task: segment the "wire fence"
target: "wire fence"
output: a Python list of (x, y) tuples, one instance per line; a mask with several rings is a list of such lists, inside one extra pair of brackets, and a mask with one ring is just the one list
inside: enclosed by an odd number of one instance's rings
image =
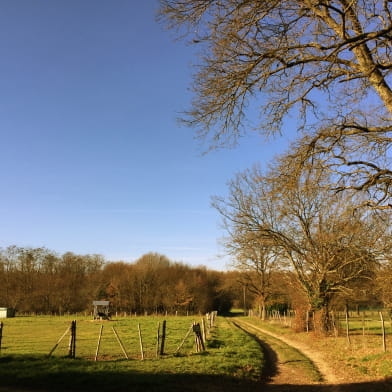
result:
[[(348, 345), (352, 345), (354, 339), (358, 340), (359, 337), (370, 345), (375, 344), (379, 346), (384, 353), (392, 347), (392, 315), (390, 310), (382, 310), (350, 311), (332, 311), (330, 314), (330, 327), (331, 325), (330, 335), (338, 338), (344, 337)], [(296, 322), (296, 312), (293, 310), (288, 310), (283, 312), (278, 310), (272, 310), (267, 313), (267, 320), (276, 323), (285, 327), (293, 328)], [(315, 318), (313, 312), (305, 312), (303, 323), (306, 333), (315, 330), (314, 321)], [(249, 316), (254, 317), (260, 316), (255, 312), (249, 310)]]
[(0, 323), (0, 355), (42, 355), (75, 358), (75, 357), (94, 360), (139, 359), (159, 359), (169, 355), (181, 355), (205, 349), (205, 344), (215, 324), (216, 312), (211, 312), (201, 317), (167, 317), (162, 316), (132, 317), (119, 317), (108, 320), (93, 320), (80, 316), (74, 319), (70, 317), (37, 316), (33, 317), (17, 317)]

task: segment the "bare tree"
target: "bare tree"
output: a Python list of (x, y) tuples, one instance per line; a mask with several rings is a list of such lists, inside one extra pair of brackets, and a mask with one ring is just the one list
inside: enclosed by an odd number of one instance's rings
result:
[(198, 135), (211, 141), (213, 146), (235, 142), (247, 126), (247, 109), (249, 102), (258, 98), (261, 117), (256, 127), (265, 135), (281, 130), (283, 121), (287, 114), (298, 114), (301, 128), (307, 132), (301, 143), (307, 147), (303, 152), (303, 159), (308, 161), (316, 156), (321, 159), (341, 177), (335, 188), (371, 192), (365, 204), (390, 208), (390, 187), (392, 176), (385, 159), (391, 142), (392, 91), (391, 86), (392, 52), (390, 43), (392, 36), (392, 2), (385, 0), (277, 0), (269, 1), (235, 0), (161, 0), (160, 17), (172, 28), (177, 28), (180, 34), (189, 36), (200, 48), (200, 63), (194, 78), (194, 99), (191, 109), (185, 114), (184, 121), (198, 128)]
[(269, 245), (272, 252), (275, 248), (289, 261), (308, 297), (310, 309), (315, 312), (317, 328), (322, 332), (329, 329), (329, 307), (331, 300), (335, 294), (350, 291), (350, 284), (356, 280), (366, 278), (375, 267), (377, 260), (386, 249), (386, 232), (388, 228), (387, 218), (381, 212), (353, 211), (345, 195), (331, 195), (324, 185), (328, 182), (323, 172), (317, 178), (313, 172), (311, 177), (298, 176), (291, 172), (281, 171), (287, 165), (284, 158), (265, 175), (257, 168), (241, 174), (230, 184), (229, 197), (217, 199), (215, 205), (230, 227), (241, 227), (244, 231), (256, 233), (261, 242)]
[[(266, 311), (268, 301), (273, 293), (272, 274), (277, 271), (282, 264), (284, 258), (280, 258), (279, 249), (272, 247), (270, 243), (263, 238), (260, 238), (257, 233), (248, 230), (244, 227), (235, 225), (234, 229), (226, 220), (225, 228), (228, 235), (225, 239), (224, 244), (228, 254), (234, 257), (233, 266), (242, 272), (239, 276), (244, 290), (250, 292), (256, 299), (258, 305), (260, 318), (265, 321), (267, 313)], [(244, 299), (244, 307), (246, 301)]]
[(391, 284), (392, 274), (392, 261), (389, 257), (388, 259), (384, 260), (377, 272), (377, 280), (376, 280), (380, 296), (381, 299), (384, 305), (389, 311), (392, 317), (392, 288)]
[(331, 119), (321, 124), (318, 129), (303, 136), (292, 148), (292, 155), (300, 170), (313, 170), (318, 166), (335, 175), (330, 178), (329, 188), (337, 192), (344, 191), (352, 196), (353, 202), (359, 207), (364, 206), (375, 209), (391, 209), (392, 174), (389, 150), (392, 139), (390, 133), (392, 129), (388, 121), (381, 119), (376, 119), (369, 125), (369, 114), (366, 119), (363, 113), (350, 113), (352, 114)]

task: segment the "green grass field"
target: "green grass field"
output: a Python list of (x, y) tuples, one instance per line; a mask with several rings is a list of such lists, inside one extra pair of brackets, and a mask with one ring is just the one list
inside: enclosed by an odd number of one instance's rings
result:
[[(163, 318), (153, 317), (119, 318), (108, 321), (95, 321), (81, 317), (77, 317), (77, 333), (76, 354), (78, 358), (90, 359), (94, 358), (101, 326), (104, 325), (99, 354), (99, 359), (116, 359), (125, 358), (113, 331), (114, 327), (125, 347), (129, 357), (136, 359), (141, 357), (138, 329), (140, 323), (145, 355), (150, 359), (156, 357), (156, 338), (159, 321), (162, 326)], [(39, 317), (19, 317), (8, 319), (5, 323), (3, 335), (3, 354), (26, 354), (43, 355), (48, 354), (53, 347), (69, 326), (74, 317), (61, 317), (41, 316)], [(192, 323), (193, 319), (184, 317), (168, 317), (166, 330), (167, 334), (165, 353), (173, 353), (181, 342)], [(69, 338), (68, 334), (59, 345), (53, 355), (61, 357), (67, 355)], [(190, 338), (181, 351), (192, 351), (192, 342)]]
[[(48, 317), (19, 317), (4, 320), (4, 324), (0, 365), (1, 386), (5, 388), (21, 388), (45, 390), (63, 390), (86, 391), (94, 390), (107, 391), (130, 388), (134, 391), (142, 390), (157, 391), (198, 390), (223, 391), (236, 390), (239, 385), (250, 385), (259, 379), (263, 368), (263, 357), (257, 342), (234, 326), (228, 320), (218, 317), (216, 325), (211, 331), (205, 352), (196, 353), (192, 333), (178, 354), (174, 354), (195, 319), (198, 323), (198, 318), (186, 317), (167, 317), (167, 333), (165, 353), (160, 359), (156, 359), (156, 338), (158, 321), (162, 324), (163, 318), (154, 317), (120, 318), (102, 323), (84, 318), (77, 318), (76, 360), (66, 358), (69, 338), (65, 337), (50, 359), (47, 355), (70, 324), (72, 317)], [(104, 327), (99, 357), (97, 363), (94, 359), (101, 323)], [(116, 329), (125, 347), (130, 359), (126, 360), (112, 330), (112, 326)], [(146, 360), (141, 360), (138, 330), (138, 322), (141, 326)]]
[[(85, 317), (77, 317), (76, 359), (67, 358), (69, 335), (64, 338), (52, 356), (48, 359), (48, 353), (67, 329), (74, 317), (52, 317), (48, 316), (20, 317), (2, 320), (4, 324), (0, 362), (1, 391), (83, 391), (99, 390), (104, 392), (125, 390), (140, 391), (223, 391), (227, 392), (259, 388), (265, 362), (260, 346), (253, 338), (236, 327), (232, 322), (243, 318), (238, 316), (233, 318), (218, 317), (216, 325), (209, 334), (205, 352), (195, 353), (193, 333), (188, 339), (177, 354), (176, 350), (194, 321), (199, 322), (201, 317), (119, 317), (109, 321), (94, 321)], [(362, 319), (351, 317), (350, 322), (352, 333), (350, 346), (345, 336), (322, 338), (309, 333), (295, 333), (286, 326), (273, 322), (262, 322), (257, 319), (244, 319), (277, 333), (286, 335), (295, 340), (302, 341), (323, 353), (332, 367), (357, 381), (378, 379), (392, 376), (391, 329), (387, 330), (388, 352), (382, 353), (380, 322), (370, 317), (363, 336)], [(318, 374), (300, 353), (270, 337), (259, 335), (261, 339), (278, 352), (284, 362), (295, 367), (300, 366), (304, 374), (308, 373), (310, 379), (317, 380)], [(167, 320), (165, 355), (156, 358), (156, 341), (158, 322), (162, 325), (163, 319)], [(94, 361), (100, 326), (104, 325), (98, 361)], [(113, 332), (112, 326), (118, 333), (130, 359), (126, 360)], [(141, 360), (138, 326), (140, 324), (143, 337), (145, 360)]]
[[(382, 334), (382, 325), (380, 317), (379, 312), (373, 311), (369, 311), (359, 314), (351, 313), (348, 321), (349, 325), (350, 333), (353, 334), (378, 335)], [(383, 314), (385, 331), (387, 335), (392, 334), (392, 321), (390, 315), (384, 311)], [(342, 314), (339, 319), (341, 328), (345, 330), (346, 328), (346, 321)]]

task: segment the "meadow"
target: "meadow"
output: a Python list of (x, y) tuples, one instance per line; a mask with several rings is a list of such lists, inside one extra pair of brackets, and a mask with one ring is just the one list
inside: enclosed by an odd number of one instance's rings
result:
[[(324, 337), (305, 332), (296, 333), (289, 327), (290, 319), (273, 320), (265, 322), (253, 317), (219, 317), (208, 335), (205, 352), (196, 352), (194, 334), (190, 334), (178, 352), (179, 348), (194, 321), (201, 322), (200, 316), (185, 317), (177, 316), (116, 317), (109, 321), (93, 321), (90, 317), (60, 316), (21, 316), (3, 320), (4, 324), (0, 358), (1, 391), (19, 391), (24, 390), (93, 391), (98, 389), (105, 392), (123, 390), (142, 391), (226, 391), (251, 390), (268, 381), (271, 374), (270, 359), (265, 351), (265, 344), (278, 354), (279, 360), (291, 377), (290, 381), (295, 383), (294, 374), (300, 374), (311, 383), (319, 383), (322, 379), (312, 362), (299, 351), (268, 335), (258, 333), (257, 337), (263, 341), (263, 350), (256, 338), (235, 325), (243, 320), (313, 348), (319, 352), (342, 383), (348, 383), (348, 392), (360, 382), (370, 382), (374, 389), (379, 381), (392, 376), (392, 330), (390, 320), (386, 321), (386, 335), (387, 351), (382, 350), (381, 327), (376, 314), (350, 316), (350, 343), (345, 334), (346, 328), (345, 321), (341, 320), (338, 336)], [(65, 336), (49, 359), (48, 355), (75, 318), (77, 322), (76, 359), (68, 358), (69, 333)], [(166, 338), (164, 355), (157, 356), (157, 330), (166, 319)], [(103, 333), (98, 358), (94, 361), (99, 333), (103, 325)], [(121, 339), (129, 359), (126, 359), (114, 333), (113, 327)], [(141, 359), (139, 325), (141, 329), (145, 360)], [(297, 385), (299, 391), (308, 390), (301, 385)]]
[[(203, 390), (207, 388), (212, 391), (234, 390), (239, 386), (259, 380), (264, 364), (263, 355), (257, 342), (234, 326), (229, 319), (218, 317), (216, 324), (210, 332), (206, 346), (206, 351), (199, 353), (195, 352), (193, 332), (177, 354), (176, 350), (194, 321), (201, 321), (196, 317), (139, 317), (117, 318), (110, 321), (95, 321), (77, 316), (76, 360), (67, 358), (68, 348), (68, 334), (49, 359), (48, 354), (75, 317), (61, 317), (39, 316), (36, 317), (18, 317), (4, 320), (0, 373), (3, 387), (16, 388), (46, 389), (86, 391), (99, 389), (103, 391), (119, 390), (132, 387), (132, 391), (143, 390)], [(157, 326), (167, 320), (165, 354), (158, 359), (156, 354)], [(98, 361), (94, 361), (100, 326), (104, 325)], [(145, 359), (141, 361), (138, 327), (139, 323), (141, 327), (144, 349)], [(130, 359), (125, 359), (123, 352), (111, 328), (116, 330)]]

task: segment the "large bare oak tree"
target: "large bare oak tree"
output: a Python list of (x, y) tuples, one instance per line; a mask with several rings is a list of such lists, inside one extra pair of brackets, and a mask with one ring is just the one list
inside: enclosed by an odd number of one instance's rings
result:
[(261, 249), (260, 244), (279, 257), (288, 260), (308, 298), (309, 310), (314, 311), (317, 329), (324, 332), (329, 328), (329, 308), (332, 300), (338, 293), (349, 293), (354, 282), (370, 278), (378, 263), (390, 250), (388, 214), (382, 211), (352, 210), (345, 194), (331, 194), (326, 185), (328, 181), (323, 172), (318, 179), (315, 173), (310, 177), (282, 170), (287, 167), (286, 158), (281, 158), (269, 172), (265, 173), (256, 168), (238, 175), (230, 184), (228, 197), (216, 198), (214, 204), (223, 218), (225, 226), (230, 233), (240, 232), (247, 233), (258, 240), (258, 248)]
[(391, 144), (392, 91), (391, 86), (392, 52), (391, 48), (392, 28), (392, 2), (385, 0), (161, 0), (160, 16), (171, 28), (178, 28), (180, 34), (189, 36), (191, 42), (200, 46), (200, 63), (194, 78), (194, 99), (190, 111), (183, 116), (186, 122), (197, 127), (199, 136), (209, 139), (213, 146), (236, 142), (239, 135), (247, 129), (247, 108), (249, 103), (259, 103), (260, 121), (256, 126), (264, 135), (280, 131), (286, 115), (296, 113), (300, 121), (299, 128), (304, 131), (300, 152), (303, 162), (319, 161), (336, 174), (330, 187), (339, 190), (349, 189), (368, 192), (365, 204), (379, 208), (390, 208), (392, 172), (389, 168), (388, 151)]

